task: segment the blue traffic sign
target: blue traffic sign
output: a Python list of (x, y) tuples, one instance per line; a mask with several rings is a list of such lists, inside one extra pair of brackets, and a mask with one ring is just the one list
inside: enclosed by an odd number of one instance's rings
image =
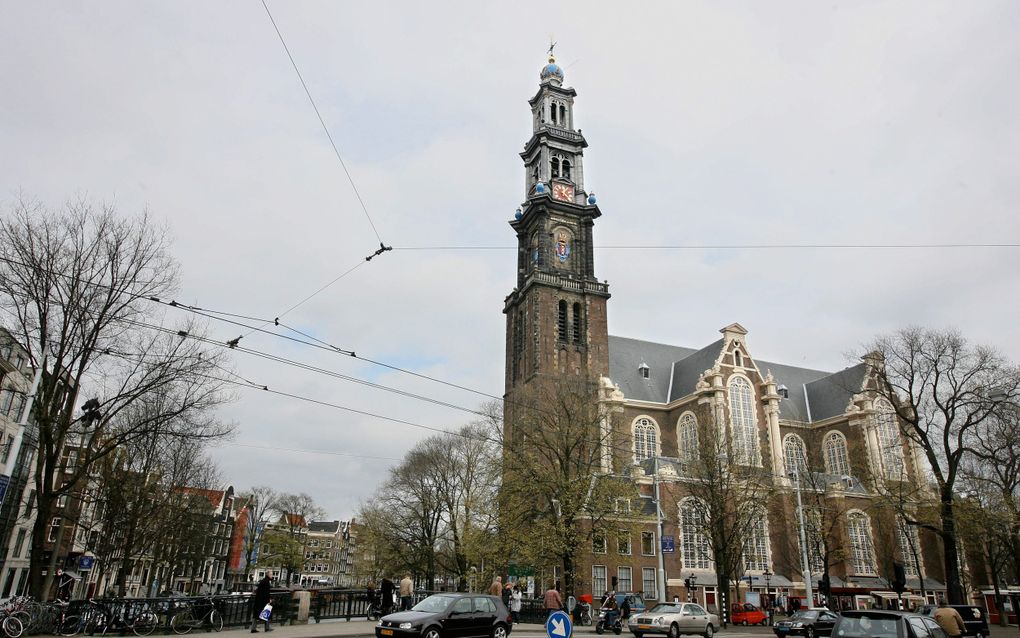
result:
[(668, 536), (664, 535), (661, 537), (662, 553), (675, 553), (675, 540), (674, 536)]
[(572, 634), (572, 624), (568, 615), (562, 611), (556, 611), (548, 616), (546, 623), (546, 631), (549, 638), (569, 638)]

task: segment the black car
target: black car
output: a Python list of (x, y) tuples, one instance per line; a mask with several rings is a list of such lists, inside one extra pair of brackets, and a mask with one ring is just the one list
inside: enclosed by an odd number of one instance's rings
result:
[(888, 610), (857, 610), (842, 612), (832, 631), (833, 638), (949, 638), (932, 617), (916, 613)]
[(512, 617), (499, 597), (477, 594), (446, 593), (429, 596), (408, 611), (394, 613), (384, 616), (375, 627), (376, 638), (469, 638), (478, 637), (507, 638), (511, 632)]
[(775, 634), (781, 638), (793, 635), (805, 636), (807, 638), (814, 638), (818, 636), (827, 636), (831, 634), (834, 625), (838, 617), (835, 613), (827, 609), (808, 609), (796, 612), (788, 618), (774, 623), (773, 628)]
[[(965, 628), (964, 636), (982, 636), (987, 638), (990, 633), (985, 612), (980, 607), (969, 605), (950, 605), (950, 607), (956, 610), (964, 620)], [(918, 613), (933, 617), (938, 608), (936, 605), (926, 605), (918, 608)]]

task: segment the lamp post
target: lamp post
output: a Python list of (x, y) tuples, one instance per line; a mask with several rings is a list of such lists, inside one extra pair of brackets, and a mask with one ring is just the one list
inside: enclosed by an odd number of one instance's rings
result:
[(696, 580), (697, 580), (695, 574), (692, 572), (688, 579), (688, 602), (696, 602), (694, 588), (695, 590)]
[(773, 574), (766, 568), (762, 575), (764, 578), (766, 583), (765, 594), (765, 611), (767, 618), (768, 625), (771, 626), (772, 622), (772, 610), (770, 588), (770, 579)]
[(656, 505), (657, 521), (657, 531), (659, 543), (658, 560), (656, 581), (656, 585), (659, 602), (666, 602), (665, 570), (664, 561), (664, 556), (662, 544), (663, 532), (663, 518), (660, 500), (659, 472), (658, 463), (659, 457), (657, 455), (654, 459), (654, 493)]
[(806, 538), (805, 523), (801, 495), (801, 490), (800, 475), (798, 471), (794, 471), (789, 474), (796, 479), (796, 488), (798, 512), (800, 527), (800, 537), (802, 553), (802, 572), (805, 584), (805, 589), (808, 608), (812, 607), (814, 603), (811, 579), (810, 568)]

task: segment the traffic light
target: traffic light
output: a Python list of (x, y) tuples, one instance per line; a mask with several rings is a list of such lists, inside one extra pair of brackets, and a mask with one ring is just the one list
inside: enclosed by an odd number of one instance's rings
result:
[(830, 593), (830, 581), (828, 576), (826, 573), (821, 579), (818, 584), (818, 589), (819, 593), (823, 596), (828, 597)]

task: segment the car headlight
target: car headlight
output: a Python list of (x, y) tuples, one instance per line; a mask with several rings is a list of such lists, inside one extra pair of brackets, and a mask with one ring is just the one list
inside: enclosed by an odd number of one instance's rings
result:
[(383, 622), (381, 618), (377, 623), (376, 627), (377, 626), (383, 626)]
[(405, 623), (400, 623), (399, 628), (404, 630), (413, 628), (412, 627), (412, 623), (408, 622), (403, 622)]
[(793, 628), (802, 628), (803, 626), (803, 622), (797, 621), (799, 622), (793, 622), (792, 625)]
[(653, 621), (655, 625), (660, 625), (660, 626), (664, 624), (664, 618), (660, 616), (661, 617), (656, 617)]

